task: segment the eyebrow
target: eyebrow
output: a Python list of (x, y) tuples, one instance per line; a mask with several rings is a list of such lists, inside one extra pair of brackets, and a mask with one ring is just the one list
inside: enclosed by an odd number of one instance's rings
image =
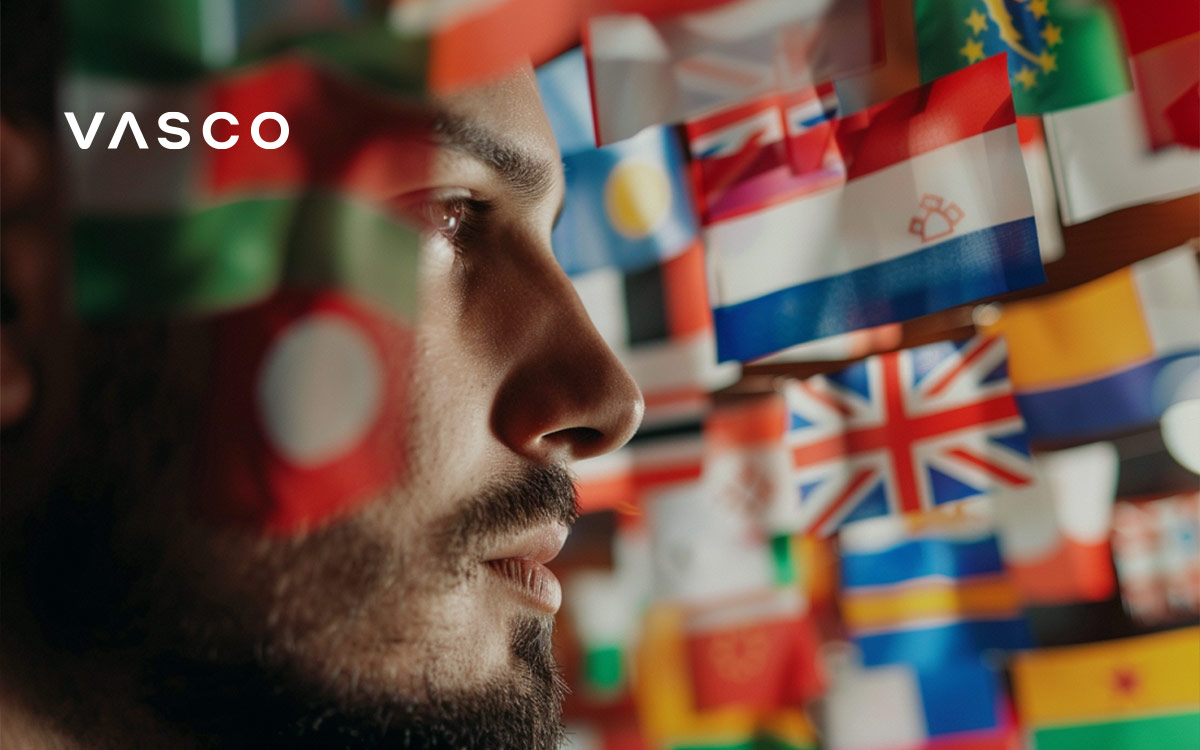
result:
[(554, 183), (556, 164), (547, 160), (539, 158), (505, 143), (490, 131), (467, 119), (442, 112), (434, 118), (432, 129), (434, 141), (439, 145), (463, 152), (479, 160), (495, 171), (520, 199), (533, 203), (545, 198), (550, 192)]

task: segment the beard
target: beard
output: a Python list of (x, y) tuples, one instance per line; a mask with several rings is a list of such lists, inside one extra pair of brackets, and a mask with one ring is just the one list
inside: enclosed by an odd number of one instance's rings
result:
[[(169, 349), (153, 336), (107, 353), (100, 362), (135, 362), (143, 366), (93, 376), (94, 391), (83, 401), (94, 410), (81, 418), (72, 467), (46, 496), (41, 513), (27, 522), (15, 567), (20, 579), (4, 599), (21, 598), (61, 668), (100, 662), (121, 673), (113, 684), (133, 685), (130, 700), (150, 712), (163, 730), (201, 748), (471, 748), (541, 750), (558, 747), (562, 739), (561, 708), (565, 687), (551, 653), (552, 620), (546, 616), (521, 616), (510, 621), (507, 643), (512, 669), (466, 688), (447, 688), (434, 651), (431, 666), (422, 668), (417, 689), (403, 692), (358, 675), (371, 665), (339, 664), (336, 670), (314, 669), (301, 650), (319, 642), (298, 637), (260, 613), (244, 615), (246, 598), (222, 599), (220, 574), (195, 575), (227, 548), (203, 540), (229, 535), (196, 522), (182, 501), (154, 502), (186, 483), (204, 404), (186, 378), (174, 378), (169, 362), (155, 354)], [(573, 522), (577, 511), (571, 477), (563, 468), (532, 466), (515, 478), (492, 485), (428, 530), (439, 563), (422, 585), (450, 587), (480, 572), (473, 554), (494, 538), (547, 521)], [(371, 524), (352, 517), (293, 540), (250, 539), (240, 548), (257, 550), (244, 569), (266, 568), (282, 576), (315, 560), (345, 587), (314, 587), (307, 607), (326, 607), (350, 623), (359, 614), (356, 602), (403, 581), (410, 551), (397, 550), (366, 530)], [(82, 737), (96, 738), (85, 707), (62, 708), (60, 696), (42, 695), (40, 708)], [(96, 686), (73, 695), (102, 712), (121, 706), (120, 698), (104, 695), (103, 675), (75, 674), (64, 682)], [(419, 619), (420, 585), (412, 589), (411, 619)], [(129, 738), (112, 737), (112, 747), (129, 746)], [(468, 654), (473, 644), (461, 641), (457, 648)]]

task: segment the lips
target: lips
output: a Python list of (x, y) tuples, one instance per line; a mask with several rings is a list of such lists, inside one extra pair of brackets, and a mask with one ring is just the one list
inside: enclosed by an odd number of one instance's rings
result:
[(553, 559), (561, 549), (567, 536), (567, 528), (560, 524), (553, 524), (530, 531), (492, 554), (485, 561), (485, 565), (503, 581), (505, 585), (528, 605), (552, 615), (560, 608), (562, 597), (561, 586), (557, 578), (544, 564)]

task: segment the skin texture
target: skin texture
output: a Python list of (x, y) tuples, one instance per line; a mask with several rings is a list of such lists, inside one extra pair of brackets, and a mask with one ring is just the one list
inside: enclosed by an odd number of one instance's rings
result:
[[(397, 201), (420, 204), (431, 218), (421, 249), (421, 296), (410, 373), (404, 482), (368, 505), (321, 527), (285, 539), (200, 519), (191, 496), (213, 330), (209, 323), (124, 322), (84, 328), (64, 312), (60, 192), (49, 178), (55, 158), (41, 130), (5, 119), (0, 137), (6, 309), (2, 348), (4, 626), (0, 641), (0, 742), (16, 747), (137, 746), (553, 747), (558, 737), (558, 680), (549, 653), (550, 614), (530, 606), (484, 564), (529, 534), (573, 519), (573, 497), (564, 466), (623, 445), (641, 420), (642, 400), (633, 382), (597, 334), (550, 250), (550, 230), (564, 192), (560, 160), (529, 70), (436, 103), (435, 130), (412, 144), (428, 151), (429, 173), (396, 175)], [(458, 216), (467, 200), (487, 203), (486, 216), (449, 231), (441, 216)], [(520, 187), (502, 167), (515, 156), (525, 166)]]

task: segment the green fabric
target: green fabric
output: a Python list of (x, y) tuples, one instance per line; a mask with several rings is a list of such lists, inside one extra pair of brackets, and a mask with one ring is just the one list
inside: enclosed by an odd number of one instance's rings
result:
[(81, 217), (74, 226), (76, 308), (85, 318), (162, 311), (202, 313), (253, 303), (267, 296), (280, 285), (345, 288), (395, 313), (402, 321), (415, 318), (418, 234), (370, 207), (328, 194), (307, 194), (298, 198), (241, 200), (173, 216)]
[(1043, 728), (1034, 731), (1034, 750), (1152, 750), (1194, 750), (1200, 747), (1200, 712), (1187, 714), (1125, 720), (1074, 726)]
[(618, 646), (604, 646), (588, 649), (585, 655), (584, 671), (586, 683), (593, 692), (607, 694), (615, 692), (621, 685), (624, 678), (623, 658), (622, 651)]
[(914, 0), (921, 81), (928, 82), (992, 55), (1008, 52), (1008, 64), (1016, 111), (1020, 114), (1033, 114), (1082, 105), (1120, 94), (1130, 88), (1126, 57), (1114, 19), (1106, 6), (1060, 0), (1031, 0), (1022, 4), (1002, 0)]
[(816, 750), (817, 745), (812, 743), (798, 745), (770, 735), (760, 735), (754, 738), (745, 740), (721, 743), (695, 743), (669, 744), (670, 750)]
[(779, 585), (789, 585), (797, 583), (797, 567), (794, 555), (790, 536), (784, 535), (770, 538), (770, 546), (775, 573), (775, 583)]

